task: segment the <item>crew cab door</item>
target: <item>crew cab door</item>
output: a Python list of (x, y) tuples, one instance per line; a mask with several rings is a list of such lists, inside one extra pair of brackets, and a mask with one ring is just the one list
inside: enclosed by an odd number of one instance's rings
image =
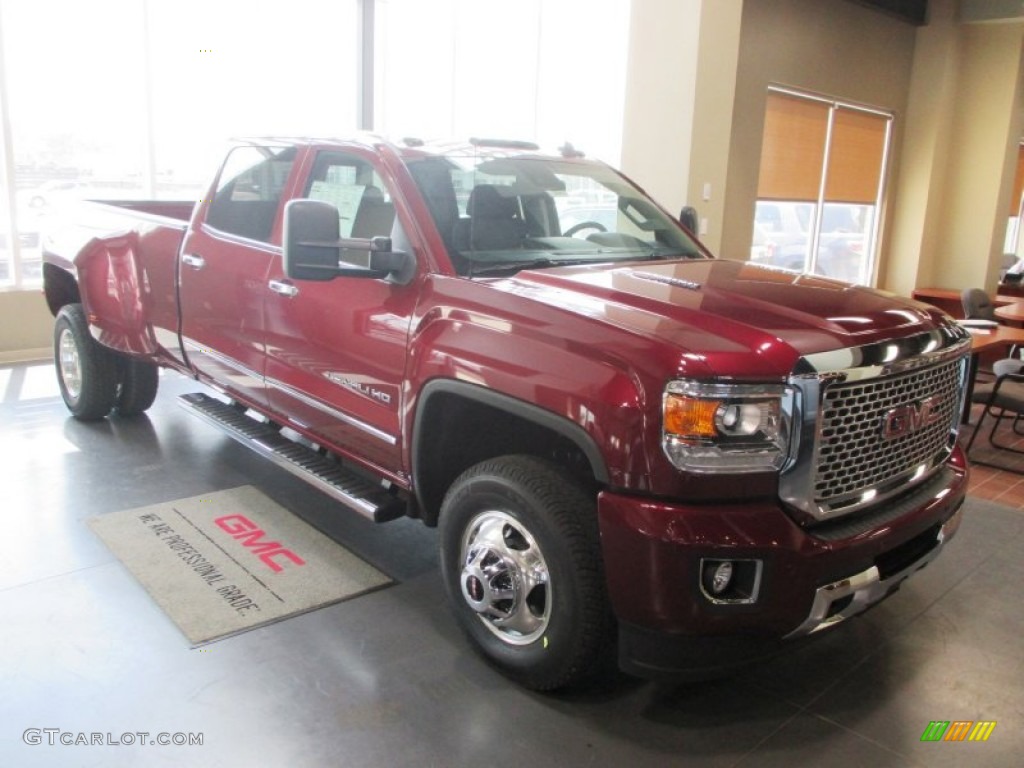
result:
[[(340, 276), (325, 282), (290, 279), (285, 275), (281, 257), (274, 256), (268, 280), (282, 287), (280, 292), (267, 294), (265, 322), (267, 346), (266, 376), (271, 408), (314, 435), (331, 449), (372, 466), (382, 474), (403, 482), (399, 423), (409, 327), (417, 302), (419, 281), (414, 279), (403, 286), (384, 279)], [(339, 209), (341, 238), (392, 237), (396, 248), (410, 251), (401, 209), (398, 216), (386, 174), (376, 166), (374, 156), (356, 151), (322, 150), (313, 152), (304, 164), (305, 186), (296, 196), (325, 200)]]
[(280, 260), (279, 220), (280, 204), (294, 164), (295, 148), (246, 145), (233, 149), (227, 157), (210, 199), (204, 202), (195, 224), (184, 240), (179, 260), (182, 342), (189, 362), (202, 379), (259, 406), (266, 403), (264, 376), (264, 304), (268, 290), (267, 275), (275, 259)]

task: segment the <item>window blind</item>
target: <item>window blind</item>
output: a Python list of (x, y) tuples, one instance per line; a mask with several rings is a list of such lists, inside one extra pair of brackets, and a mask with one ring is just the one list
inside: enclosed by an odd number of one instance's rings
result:
[[(874, 204), (877, 199), (890, 117), (876, 113), (778, 92), (768, 92), (757, 199), (818, 202), (823, 170), (827, 171), (824, 202)], [(827, 148), (829, 113), (834, 110), (831, 140)], [(825, 170), (826, 150), (829, 164)]]

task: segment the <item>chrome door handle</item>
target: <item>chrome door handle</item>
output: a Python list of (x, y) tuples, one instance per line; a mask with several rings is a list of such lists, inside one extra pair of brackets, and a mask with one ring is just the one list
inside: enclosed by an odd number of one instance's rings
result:
[(205, 259), (200, 256), (191, 254), (183, 254), (181, 258), (184, 264), (197, 270), (202, 269), (205, 265)]
[(286, 281), (276, 280), (270, 280), (268, 284), (269, 290), (291, 299), (299, 293), (298, 287), (291, 283)]

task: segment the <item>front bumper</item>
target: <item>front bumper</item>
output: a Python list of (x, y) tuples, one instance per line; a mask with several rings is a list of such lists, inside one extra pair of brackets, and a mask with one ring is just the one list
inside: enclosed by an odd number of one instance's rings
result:
[[(645, 677), (699, 678), (717, 675), (749, 662), (778, 653), (799, 638), (814, 635), (876, 605), (897, 590), (906, 579), (935, 559), (958, 528), (969, 475), (958, 448), (949, 463), (927, 482), (898, 498), (834, 527), (804, 528), (794, 522), (777, 501), (691, 506), (604, 492), (599, 498), (599, 520), (609, 595), (620, 626), (620, 664), (626, 671)], [(701, 587), (701, 562), (709, 559), (760, 562), (755, 599), (728, 603), (713, 600)]]

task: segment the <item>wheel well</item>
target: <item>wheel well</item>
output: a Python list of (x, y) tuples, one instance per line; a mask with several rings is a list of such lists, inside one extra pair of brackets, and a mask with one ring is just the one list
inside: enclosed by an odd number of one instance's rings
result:
[(77, 303), (81, 301), (79, 290), (74, 277), (65, 270), (46, 262), (43, 266), (44, 286), (45, 296), (49, 310), (55, 316), (63, 306), (72, 303)]
[(607, 473), (601, 456), (587, 434), (577, 425), (529, 404), (509, 399), (506, 404), (501, 396), (487, 390), (469, 395), (455, 391), (436, 391), (425, 398), (416, 420), (413, 451), (413, 474), (422, 517), (428, 525), (436, 525), (443, 497), (454, 480), (468, 468), (487, 459), (510, 454), (532, 455), (552, 462), (595, 489), (607, 480)]

